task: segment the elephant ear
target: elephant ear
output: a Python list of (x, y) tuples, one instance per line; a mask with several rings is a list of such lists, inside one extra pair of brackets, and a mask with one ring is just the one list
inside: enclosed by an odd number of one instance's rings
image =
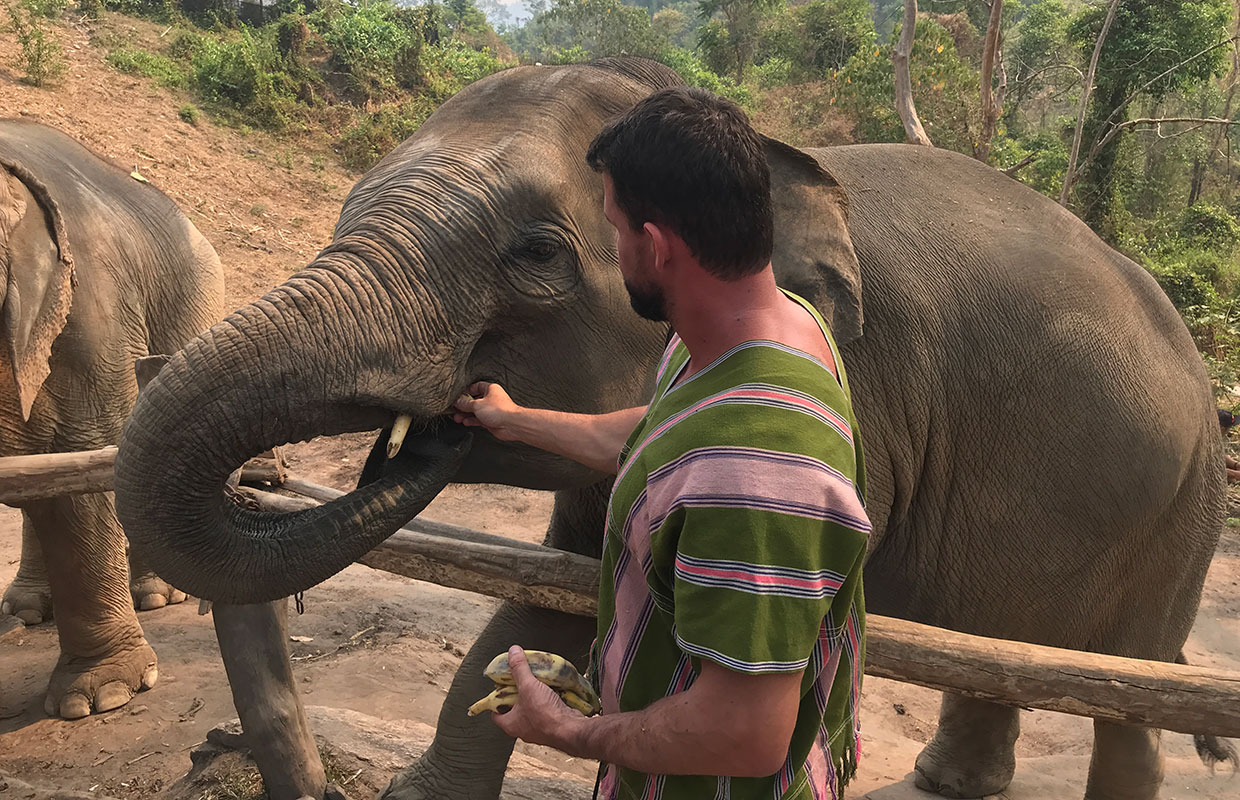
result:
[(838, 344), (843, 345), (861, 336), (863, 327), (862, 290), (859, 266), (848, 230), (848, 200), (843, 187), (810, 155), (776, 140), (763, 136), (771, 177), (775, 238), (772, 266), (779, 285), (809, 300), (826, 320)]
[(28, 420), (34, 400), (50, 371), (49, 361), (53, 343), (64, 328), (71, 304), (75, 277), (64, 221), (59, 208), (42, 182), (20, 164), (0, 161), (0, 275), (3, 279), (3, 301), (0, 312), (0, 386), (6, 377), (12, 380), (23, 418)]

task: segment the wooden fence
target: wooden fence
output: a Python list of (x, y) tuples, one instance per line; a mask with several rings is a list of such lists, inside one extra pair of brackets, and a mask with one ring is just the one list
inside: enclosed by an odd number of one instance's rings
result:
[[(1014, 706), (1055, 711), (1188, 733), (1240, 737), (1240, 672), (1138, 660), (981, 637), (871, 614), (867, 616), (867, 674), (874, 675)], [(598, 561), (592, 558), (442, 523), (416, 519), (358, 561), (368, 567), (516, 602), (583, 615), (595, 614), (598, 583)], [(115, 448), (87, 452), (0, 458), (0, 503), (10, 504), (67, 494), (111, 490)], [(285, 475), (277, 459), (274, 465), (251, 461), (241, 472), (242, 482), (278, 482), (280, 493), (247, 488), (262, 509), (276, 512), (297, 510), (333, 500), (343, 492)]]

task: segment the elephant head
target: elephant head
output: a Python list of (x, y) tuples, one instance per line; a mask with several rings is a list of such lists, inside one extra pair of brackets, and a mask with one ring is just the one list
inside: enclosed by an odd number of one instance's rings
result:
[[(176, 355), (142, 394), (121, 442), (116, 468), (117, 510), (128, 536), (163, 578), (199, 596), (232, 603), (264, 602), (304, 589), (342, 569), (418, 513), (448, 481), (505, 483), (548, 490), (589, 485), (605, 477), (567, 460), (480, 434), (472, 441), (447, 421), (446, 411), (465, 387), (478, 380), (500, 380), (520, 404), (582, 412), (603, 412), (646, 402), (652, 368), (668, 331), (633, 315), (614, 252), (614, 233), (602, 213), (602, 181), (583, 161), (589, 143), (604, 123), (653, 90), (680, 82), (674, 73), (651, 61), (609, 60), (589, 65), (513, 68), (477, 82), (444, 104), (421, 128), (362, 178), (345, 201), (331, 244), (307, 267), (259, 300), (231, 314)], [(844, 191), (811, 157), (772, 140), (768, 149), (777, 210), (775, 264), (780, 283), (816, 302), (844, 342), (860, 335), (862, 318), (858, 267), (847, 232)], [(244, 460), (275, 445), (320, 435), (388, 427), (398, 413), (413, 416), (415, 435), (381, 478), (324, 507), (297, 514), (268, 514), (242, 509), (224, 496), (224, 480)]]
[(64, 329), (72, 301), (74, 272), (64, 221), (59, 208), (45, 185), (19, 162), (0, 157), (0, 292), (0, 328), (4, 345), (0, 350), (0, 373), (11, 382), (23, 419), (28, 420), (34, 400), (50, 371), (49, 361), (53, 342)]

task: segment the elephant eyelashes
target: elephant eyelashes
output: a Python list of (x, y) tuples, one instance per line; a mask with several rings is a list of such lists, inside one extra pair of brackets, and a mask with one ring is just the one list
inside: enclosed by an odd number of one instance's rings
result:
[(554, 260), (561, 250), (561, 242), (551, 238), (538, 238), (523, 243), (515, 254), (522, 260), (540, 263), (546, 263)]
[(509, 251), (510, 267), (505, 273), (517, 290), (528, 297), (540, 300), (562, 299), (572, 292), (579, 280), (577, 262), (564, 239), (550, 232), (536, 232), (528, 236)]

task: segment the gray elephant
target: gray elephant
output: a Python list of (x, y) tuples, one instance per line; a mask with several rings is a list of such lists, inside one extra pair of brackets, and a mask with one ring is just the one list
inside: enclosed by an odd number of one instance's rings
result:
[[(117, 503), (127, 533), (161, 573), (193, 592), (233, 604), (273, 600), (310, 586), (340, 570), (422, 508), (447, 481), (496, 482), (558, 491), (547, 544), (597, 556), (607, 493), (603, 476), (561, 459), (478, 434), (471, 439), (441, 420), (455, 397), (474, 380), (498, 380), (524, 405), (598, 413), (645, 403), (667, 331), (632, 314), (602, 208), (602, 183), (582, 159), (602, 123), (654, 89), (680, 80), (652, 62), (621, 60), (588, 65), (514, 68), (476, 83), (453, 98), (357, 184), (345, 203), (331, 244), (307, 268), (185, 347), (145, 391), (124, 434), (117, 463)], [(1174, 661), (1187, 637), (1223, 519), (1223, 456), (1207, 377), (1186, 329), (1154, 281), (1055, 203), (971, 159), (936, 149), (896, 145), (851, 146), (805, 152), (768, 140), (776, 214), (775, 272), (782, 285), (815, 302), (843, 347), (866, 446), (872, 537), (865, 578), (870, 611), (975, 634), (1161, 661)], [(436, 739), (422, 761), (393, 780), (386, 798), (496, 798), (513, 743), (486, 719), (466, 719), (465, 707), (488, 690), (481, 666), (513, 642), (581, 657), (594, 633), (591, 620), (506, 604), (463, 662), (441, 713)], [(403, 412), (419, 426), (398, 457), (380, 468), (383, 436), (357, 491), (328, 506), (290, 515), (258, 514), (227, 500), (221, 486), (236, 465), (273, 444), (388, 425)], [(953, 796), (974, 797), (1001, 792), (1013, 774), (1019, 710), (948, 694), (937, 733), (916, 762), (919, 784)], [(1162, 779), (1158, 731), (1097, 721), (1087, 798), (1153, 798)]]
[[(61, 132), (29, 121), (0, 119), (0, 271), (4, 278), (0, 344), (0, 456), (88, 450), (116, 444), (137, 396), (133, 362), (149, 353), (172, 353), (223, 316), (222, 266), (210, 245), (166, 196), (101, 158)], [(45, 707), (48, 713), (73, 719), (117, 707), (157, 679), (156, 657), (146, 642), (134, 612), (135, 602), (149, 608), (186, 597), (138, 565), (131, 573), (111, 493), (94, 493), (23, 503), (22, 559), (17, 576), (3, 597), (3, 611), (33, 624), (55, 614), (62, 653), (50, 681)]]

